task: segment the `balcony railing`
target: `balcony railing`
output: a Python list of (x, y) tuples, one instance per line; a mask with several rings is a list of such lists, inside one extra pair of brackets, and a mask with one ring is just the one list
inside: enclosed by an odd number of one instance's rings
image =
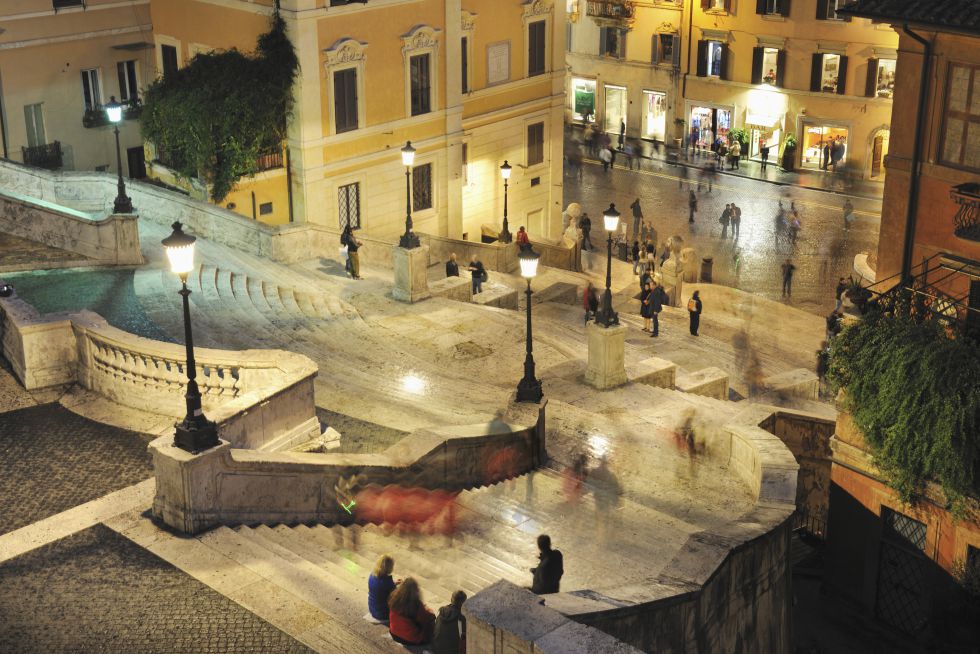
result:
[[(98, 105), (97, 107), (86, 110), (83, 115), (82, 122), (84, 127), (89, 128), (101, 127), (110, 124), (104, 105)], [(142, 102), (138, 97), (133, 100), (127, 101), (123, 103), (123, 116), (124, 120), (135, 120), (139, 119), (142, 111)]]
[(284, 167), (284, 159), (283, 152), (280, 150), (269, 152), (259, 156), (256, 161), (257, 167), (260, 172)]
[(606, 19), (616, 21), (631, 22), (634, 17), (634, 8), (633, 3), (626, 0), (588, 0), (586, 12), (588, 16), (595, 18)]
[(35, 146), (22, 147), (23, 161), (25, 164), (51, 170), (56, 170), (62, 168), (63, 164), (63, 155), (60, 142), (56, 140), (52, 143)]
[(980, 184), (973, 182), (958, 185), (952, 188), (950, 196), (953, 201), (960, 206), (953, 218), (954, 228), (954, 234), (960, 238), (973, 241), (980, 241)]

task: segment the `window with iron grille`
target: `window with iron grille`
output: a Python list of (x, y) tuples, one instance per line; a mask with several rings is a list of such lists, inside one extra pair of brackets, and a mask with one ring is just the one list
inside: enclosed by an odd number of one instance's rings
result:
[(349, 184), (338, 187), (338, 206), (339, 226), (342, 230), (349, 226), (353, 229), (360, 228), (359, 182)]
[(430, 59), (430, 55), (426, 53), (410, 57), (411, 107), (411, 115), (414, 116), (429, 113), (431, 109)]
[(117, 72), (120, 94), (120, 101), (125, 102), (130, 102), (138, 99), (138, 82), (136, 72), (136, 60), (117, 62)]
[(357, 75), (356, 67), (335, 71), (333, 75), (335, 130), (337, 134), (349, 131), (355, 130), (359, 127), (358, 120)]
[(81, 71), (84, 104), (86, 110), (96, 110), (100, 109), (102, 105), (100, 84), (99, 83), (99, 73), (98, 69), (87, 69)]
[(921, 551), (925, 551), (927, 530), (926, 524), (883, 506), (880, 511), (884, 526), (883, 538), (889, 541), (911, 546)]
[(943, 141), (940, 158), (943, 163), (974, 170), (980, 170), (980, 66), (951, 63), (949, 67), (943, 125)]
[(532, 166), (544, 162), (544, 123), (540, 122), (528, 125), (527, 130), (527, 165)]
[(528, 77), (542, 74), (545, 72), (546, 22), (545, 20), (539, 20), (528, 24)]
[(432, 183), (432, 164), (424, 164), (419, 166), (414, 167), (412, 173), (412, 196), (413, 211), (420, 211), (433, 208)]

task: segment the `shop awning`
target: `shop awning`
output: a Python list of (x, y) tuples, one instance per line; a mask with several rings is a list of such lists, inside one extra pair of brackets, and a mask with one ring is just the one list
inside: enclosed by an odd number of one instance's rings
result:
[(778, 123), (779, 123), (782, 117), (779, 115), (772, 115), (748, 113), (746, 116), (745, 125), (746, 128), (752, 128), (762, 130), (769, 130)]

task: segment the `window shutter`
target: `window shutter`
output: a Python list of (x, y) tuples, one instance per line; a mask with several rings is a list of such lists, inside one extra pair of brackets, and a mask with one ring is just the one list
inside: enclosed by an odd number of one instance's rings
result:
[(697, 63), (696, 76), (703, 77), (707, 76), (707, 63), (708, 43), (704, 40), (698, 40)]
[(816, 20), (826, 20), (828, 13), (828, 0), (817, 0)]
[(848, 56), (840, 56), (839, 71), (836, 93), (841, 95), (845, 94), (847, 70), (847, 64)]
[(764, 48), (760, 47), (755, 47), (753, 50), (752, 62), (751, 81), (752, 84), (761, 84), (763, 73), (762, 69), (763, 63)]
[(461, 89), (462, 93), (469, 93), (468, 76), (468, 37), (461, 37)]
[(710, 0), (700, 0), (700, 5), (703, 10), (706, 10), (710, 8)]
[(811, 73), (811, 78), (810, 91), (815, 92), (819, 92), (821, 89), (821, 80), (823, 60), (823, 55), (819, 53), (814, 53), (812, 56)]
[(867, 97), (876, 97), (877, 78), (878, 59), (874, 58), (869, 58), (867, 62), (867, 69), (865, 95)]
[(654, 65), (658, 64), (660, 60), (659, 44), (661, 38), (659, 34), (654, 34), (651, 41), (652, 47), (652, 51), (651, 61)]
[(727, 44), (721, 44), (721, 52), (720, 63), (721, 69), (719, 78), (726, 81), (730, 79), (728, 62), (729, 54), (729, 48)]
[(32, 147), (40, 144), (37, 127), (33, 109), (35, 105), (24, 105), (25, 122), (27, 131), (27, 138), (28, 146)]
[(675, 34), (672, 38), (673, 47), (672, 48), (672, 64), (674, 68), (679, 68), (680, 64), (680, 50), (681, 48), (680, 37)]
[(777, 87), (781, 88), (785, 88), (784, 76), (786, 67), (786, 50), (780, 49), (777, 55), (776, 84)]
[(128, 94), (129, 86), (127, 82), (126, 70), (125, 69), (126, 62), (117, 62), (117, 76), (120, 93), (120, 100), (124, 101), (129, 99)]
[(765, 15), (766, 11), (766, 0), (756, 0), (756, 10), (757, 14)]
[(779, 7), (779, 13), (784, 17), (788, 17), (790, 13), (791, 0), (781, 0)]
[(600, 56), (607, 54), (607, 28), (601, 26), (600, 31), (600, 37), (599, 52)]

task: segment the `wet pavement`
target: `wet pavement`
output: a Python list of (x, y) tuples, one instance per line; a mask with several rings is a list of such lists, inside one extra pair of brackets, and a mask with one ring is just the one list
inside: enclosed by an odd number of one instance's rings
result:
[[(834, 291), (838, 278), (852, 274), (854, 255), (877, 248), (881, 200), (775, 184), (720, 172), (713, 174), (710, 185), (698, 168), (672, 165), (659, 160), (645, 160), (633, 171), (618, 163), (614, 169), (604, 173), (602, 165), (586, 158), (580, 174), (569, 175), (566, 167), (564, 203), (578, 202), (593, 221), (593, 237), (601, 236), (602, 212), (614, 201), (628, 229), (632, 230), (631, 204), (638, 196), (645, 220), (652, 223), (657, 232), (661, 250), (666, 237), (680, 235), (686, 244), (695, 248), (698, 258), (713, 257), (712, 281), (754, 293), (824, 316), (834, 307)], [(780, 201), (788, 213), (795, 202), (802, 228), (794, 245), (785, 233), (777, 234), (775, 219)], [(733, 202), (743, 210), (739, 236), (723, 238), (719, 220), (727, 203)], [(781, 266), (788, 257), (796, 267), (791, 298), (783, 298)], [(850, 197), (856, 218), (849, 232), (843, 229), (843, 203)], [(698, 204), (694, 224), (689, 223), (689, 193), (693, 190)]]

